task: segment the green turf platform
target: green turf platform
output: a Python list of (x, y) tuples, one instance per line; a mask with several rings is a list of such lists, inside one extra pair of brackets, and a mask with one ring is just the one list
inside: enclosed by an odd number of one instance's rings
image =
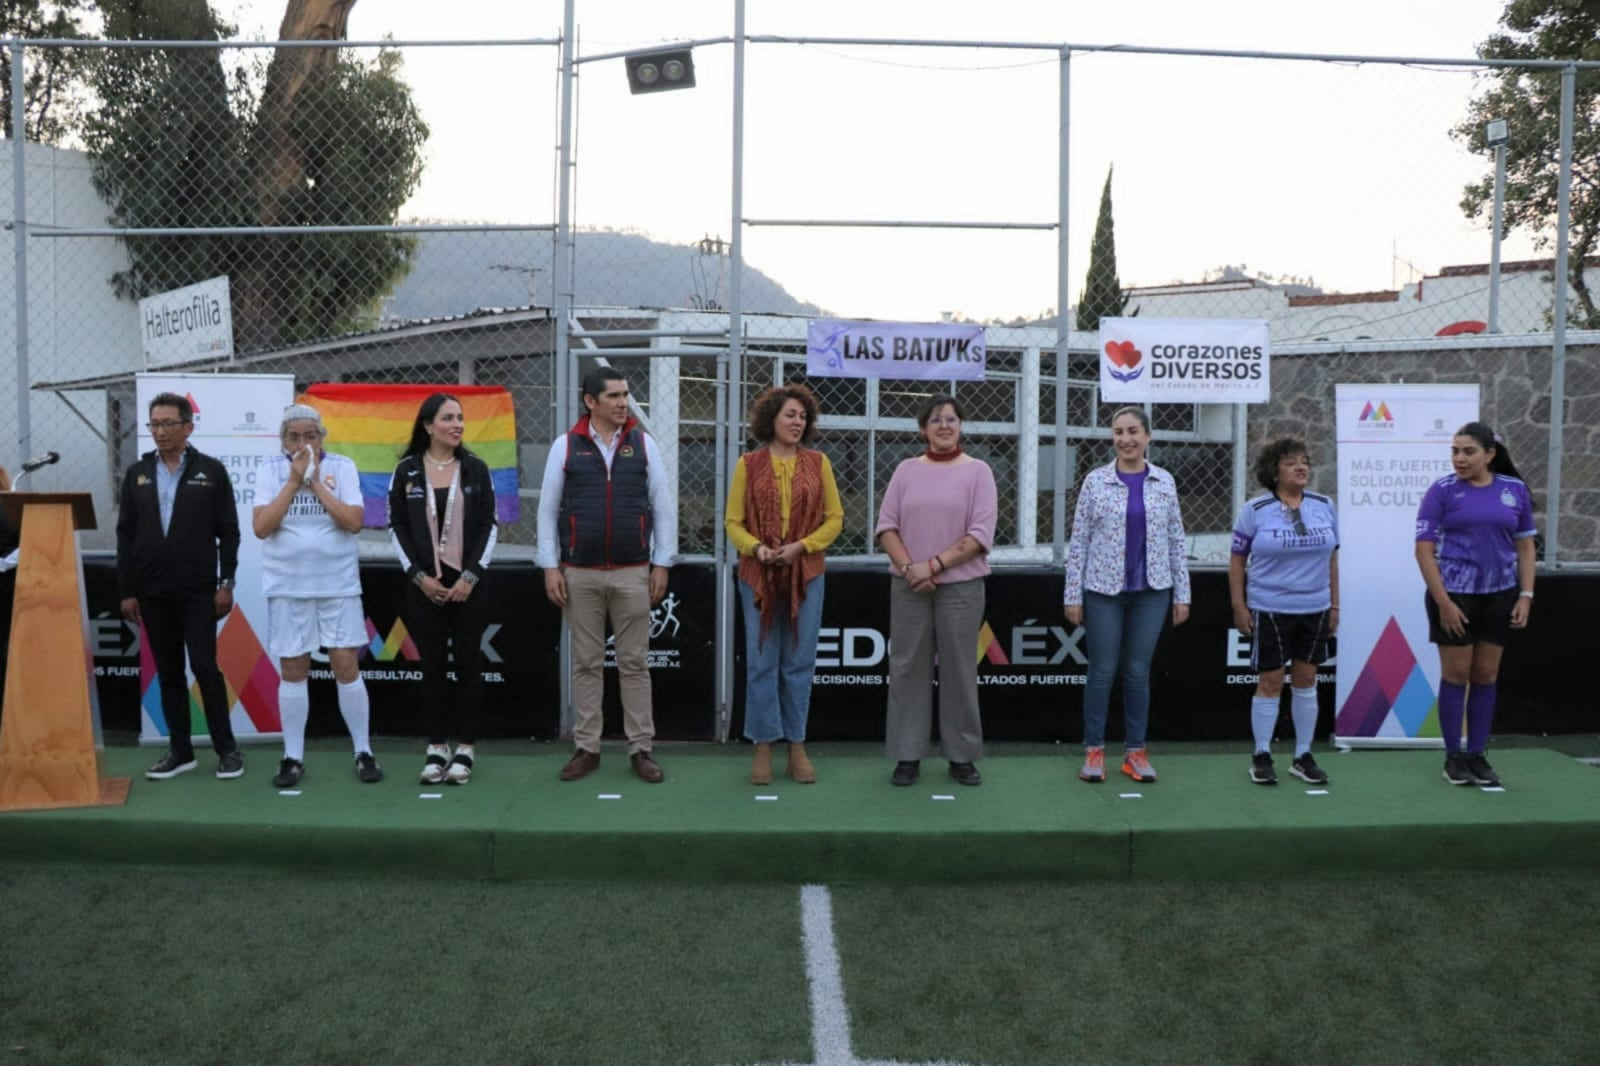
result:
[(1495, 752), (1505, 791), (1452, 787), (1442, 782), (1437, 752), (1360, 752), (1323, 758), (1333, 782), (1321, 796), (1289, 776), (1272, 789), (1248, 783), (1248, 759), (1238, 754), (1168, 754), (1156, 760), (1163, 780), (1142, 787), (1119, 775), (1097, 787), (1075, 780), (1076, 763), (1052, 748), (984, 760), (984, 785), (965, 789), (944, 776), (942, 760), (925, 761), (923, 782), (908, 789), (888, 785), (889, 762), (863, 752), (817, 754), (820, 784), (755, 789), (746, 784), (748, 747), (659, 747), (668, 781), (652, 787), (635, 780), (620, 749), (608, 745), (600, 771), (578, 783), (556, 780), (568, 749), (550, 745), (481, 751), (474, 782), (464, 788), (418, 786), (416, 745), (379, 747), (390, 778), (375, 787), (357, 783), (345, 753), (313, 752), (298, 796), (281, 795), (268, 784), (278, 752), (252, 749), (245, 779), (218, 782), (205, 752), (198, 771), (167, 782), (146, 782), (140, 774), (153, 751), (114, 747), (105, 753), (108, 773), (135, 777), (126, 807), (0, 814), (0, 851), (8, 860), (228, 865), (491, 879), (938, 883), (1010, 879), (1267, 878), (1394, 872), (1600, 870), (1600, 771), (1554, 751), (1527, 748)]

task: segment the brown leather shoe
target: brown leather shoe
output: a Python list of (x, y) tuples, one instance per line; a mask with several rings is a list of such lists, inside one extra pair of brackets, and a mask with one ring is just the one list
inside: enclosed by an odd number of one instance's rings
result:
[(773, 779), (772, 756), (771, 743), (757, 743), (754, 747), (754, 754), (749, 779), (750, 784), (754, 786), (766, 786), (772, 784)]
[(661, 783), (664, 779), (664, 773), (660, 767), (653, 758), (651, 751), (641, 751), (635, 753), (630, 757), (634, 771), (640, 779), (647, 783)]
[(809, 759), (803, 742), (790, 742), (788, 746), (788, 753), (787, 772), (789, 777), (797, 783), (802, 784), (814, 784), (817, 779), (814, 765)]
[(564, 766), (560, 772), (559, 777), (561, 781), (574, 781), (584, 778), (597, 769), (600, 763), (600, 754), (579, 749)]

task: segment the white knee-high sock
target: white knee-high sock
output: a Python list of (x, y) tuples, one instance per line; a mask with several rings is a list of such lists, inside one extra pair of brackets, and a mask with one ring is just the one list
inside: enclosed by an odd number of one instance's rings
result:
[(1251, 721), (1256, 753), (1265, 753), (1269, 751), (1274, 729), (1279, 712), (1280, 698), (1255, 695), (1251, 702)]
[(285, 757), (299, 761), (304, 760), (304, 739), (309, 713), (309, 690), (307, 681), (292, 682), (280, 680), (278, 697)]
[(353, 682), (337, 684), (338, 706), (351, 737), (354, 753), (371, 752), (369, 732), (370, 704), (367, 690), (363, 680), (358, 676)]
[(1314, 738), (1318, 715), (1318, 703), (1316, 686), (1305, 688), (1291, 688), (1291, 712), (1294, 724), (1296, 747), (1295, 753), (1297, 757), (1310, 751)]

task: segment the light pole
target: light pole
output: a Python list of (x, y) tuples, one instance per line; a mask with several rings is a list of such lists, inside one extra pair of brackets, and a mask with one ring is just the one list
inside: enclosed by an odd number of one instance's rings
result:
[(1492, 211), (1492, 239), (1489, 279), (1488, 333), (1499, 334), (1499, 306), (1500, 258), (1504, 195), (1506, 145), (1509, 138), (1508, 123), (1504, 118), (1491, 120), (1485, 127), (1485, 143), (1495, 150), (1495, 172)]

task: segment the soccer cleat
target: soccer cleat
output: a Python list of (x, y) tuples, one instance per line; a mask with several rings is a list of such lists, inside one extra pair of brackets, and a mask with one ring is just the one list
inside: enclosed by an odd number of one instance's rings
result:
[(1125, 752), (1121, 769), (1123, 773), (1141, 783), (1153, 783), (1159, 778), (1149, 762), (1144, 749), (1140, 748)]
[(364, 783), (377, 783), (383, 780), (383, 770), (370, 752), (360, 752), (355, 757), (355, 772), (358, 780)]
[(470, 781), (474, 762), (473, 755), (474, 749), (469, 746), (460, 746), (456, 751), (445, 772), (445, 779), (448, 784), (455, 785), (464, 785)]
[(447, 745), (428, 745), (425, 764), (419, 777), (419, 783), (427, 785), (436, 785), (444, 782), (446, 771), (449, 761), (449, 749)]
[(236, 749), (220, 756), (216, 777), (220, 779), (235, 779), (243, 776), (245, 771), (244, 762), (241, 752)]
[(1458, 786), (1470, 786), (1476, 782), (1467, 764), (1467, 757), (1460, 753), (1450, 753), (1446, 756), (1443, 772), (1444, 779), (1450, 784)]
[(1249, 775), (1252, 782), (1261, 785), (1277, 785), (1278, 779), (1270, 754), (1265, 752), (1259, 752), (1253, 755)]
[(150, 780), (166, 780), (196, 769), (197, 763), (192, 755), (185, 760), (169, 753), (146, 770), (145, 777)]
[(1328, 775), (1318, 766), (1310, 752), (1296, 756), (1291, 765), (1290, 771), (1292, 775), (1309, 784), (1316, 785), (1326, 785), (1329, 780)]
[(1084, 761), (1078, 775), (1082, 781), (1097, 784), (1105, 781), (1104, 761), (1104, 747), (1091, 747), (1086, 749)]
[(1465, 756), (1466, 769), (1474, 784), (1484, 787), (1500, 787), (1501, 783), (1498, 776), (1482, 753), (1470, 753)]
[(272, 779), (272, 786), (281, 789), (288, 789), (296, 787), (304, 774), (304, 766), (300, 760), (287, 757), (281, 760), (279, 769)]

